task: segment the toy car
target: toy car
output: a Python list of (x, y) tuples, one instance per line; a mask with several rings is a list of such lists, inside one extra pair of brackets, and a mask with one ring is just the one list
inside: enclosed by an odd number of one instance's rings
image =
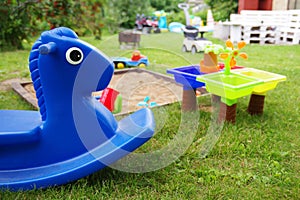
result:
[[(207, 31), (204, 30), (200, 32), (199, 29), (192, 26), (185, 26), (187, 27), (183, 28), (184, 36), (185, 38), (183, 42), (182, 51), (185, 52), (189, 51), (190, 52), (193, 54), (198, 53), (196, 52), (204, 51), (204, 49), (207, 45), (211, 45), (212, 43), (212, 42), (203, 37), (203, 33)], [(201, 37), (198, 37), (199, 32), (201, 33)]]
[(205, 40), (192, 40), (188, 38), (185, 38), (183, 42), (182, 51), (185, 52), (191, 52), (192, 54), (196, 54), (195, 53), (204, 51), (204, 49), (207, 45), (211, 45), (212, 44), (211, 41)]
[(149, 65), (149, 62), (147, 57), (143, 55), (137, 50), (136, 50), (134, 51), (133, 51), (131, 59), (124, 57), (116, 57), (112, 58), (116, 69), (121, 69), (127, 67), (145, 67)]
[(151, 30), (155, 31), (153, 32), (156, 33), (160, 33), (160, 29), (158, 25), (158, 21), (156, 17), (148, 17), (143, 14), (141, 15), (137, 14), (135, 24), (135, 30), (142, 31), (144, 33), (151, 33)]
[(114, 59), (113, 57), (113, 62), (115, 66), (116, 69), (128, 68), (133, 67), (145, 67), (149, 65), (149, 62), (147, 57), (141, 58), (137, 61), (132, 61), (131, 59), (124, 57), (115, 57)]

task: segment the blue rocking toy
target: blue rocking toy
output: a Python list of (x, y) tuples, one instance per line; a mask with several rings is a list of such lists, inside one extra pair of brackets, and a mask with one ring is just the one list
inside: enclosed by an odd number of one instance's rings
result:
[(119, 121), (115, 119), (111, 112), (91, 95), (93, 91), (103, 90), (107, 87), (112, 77), (114, 68), (113, 63), (102, 53), (94, 47), (79, 39), (75, 32), (68, 28), (62, 27), (43, 32), (41, 36), (33, 45), (29, 58), (29, 66), (33, 83), (38, 101), (39, 111), (0, 110), (0, 189), (21, 190), (40, 188), (64, 184), (91, 174), (111, 164), (135, 150), (147, 141), (153, 136), (155, 125), (153, 114), (148, 108), (141, 109)]

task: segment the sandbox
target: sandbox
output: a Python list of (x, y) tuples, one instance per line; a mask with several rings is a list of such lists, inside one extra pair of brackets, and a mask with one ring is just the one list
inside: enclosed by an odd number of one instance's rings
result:
[[(146, 96), (150, 96), (150, 102), (156, 102), (160, 106), (170, 104), (176, 102), (181, 101), (182, 97), (182, 86), (176, 83), (173, 78), (165, 75), (149, 71), (144, 69), (138, 68), (129, 68), (131, 69), (116, 70), (112, 79), (108, 86), (120, 92), (122, 96), (122, 110), (120, 114), (126, 114), (137, 110), (142, 107), (137, 105), (139, 102), (143, 101)], [(37, 101), (35, 96), (35, 92), (32, 83), (28, 81), (19, 83), (17, 82), (12, 84), (13, 89), (19, 94), (28, 102), (36, 108), (38, 108)], [(102, 92), (95, 92), (91, 95), (100, 96)]]

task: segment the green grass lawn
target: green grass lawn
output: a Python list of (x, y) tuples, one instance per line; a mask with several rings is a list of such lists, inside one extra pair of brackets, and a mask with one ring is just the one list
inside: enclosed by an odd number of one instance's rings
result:
[[(107, 168), (80, 180), (61, 186), (40, 190), (21, 192), (0, 191), (0, 199), (300, 199), (300, 91), (299, 87), (300, 81), (300, 45), (290, 46), (259, 45), (253, 44), (245, 46), (244, 50), (249, 56), (248, 60), (238, 59), (238, 65), (261, 69), (287, 76), (287, 81), (278, 84), (276, 89), (268, 92), (265, 101), (264, 115), (260, 116), (250, 116), (246, 111), (249, 100), (249, 96), (238, 100), (237, 117), (235, 125), (225, 123), (221, 130), (211, 124), (212, 113), (202, 110), (195, 115), (187, 116), (181, 113), (180, 104), (176, 103), (165, 107), (158, 107), (153, 109), (157, 120), (158, 127), (155, 136), (136, 152), (145, 152), (158, 151), (168, 145), (171, 150), (181, 152), (179, 157), (164, 167), (153, 171), (142, 173), (132, 173), (111, 168)], [(194, 55), (181, 52), (183, 36), (179, 34), (169, 33), (142, 35), (140, 49), (143, 55), (147, 55), (151, 63), (147, 69), (165, 74), (167, 69), (185, 65), (198, 64), (203, 57), (201, 53)], [(25, 50), (12, 52), (0, 52), (0, 82), (14, 78), (29, 78), (30, 74), (27, 67), (30, 44)], [(130, 56), (132, 50), (120, 50), (118, 42), (118, 35), (105, 36), (101, 41), (88, 37), (81, 38), (94, 45), (110, 57), (117, 56)], [(0, 94), (0, 109), (31, 109), (33, 108), (11, 90), (2, 90)], [(212, 143), (217, 142), (203, 159), (203, 151), (207, 137), (213, 137)], [(210, 96), (198, 98), (198, 105), (203, 106), (211, 106)], [(162, 162), (169, 156), (162, 153), (157, 159), (157, 163)], [(212, 39), (208, 33), (209, 38), (215, 43), (224, 45), (223, 41)], [(129, 163), (129, 165), (139, 165), (143, 166), (143, 163)]]

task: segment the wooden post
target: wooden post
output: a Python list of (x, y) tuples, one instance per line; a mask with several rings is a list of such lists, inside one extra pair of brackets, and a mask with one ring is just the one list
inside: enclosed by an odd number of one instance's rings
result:
[(196, 94), (194, 89), (190, 88), (191, 89), (183, 89), (182, 104), (182, 111), (193, 111), (197, 110), (197, 107)]
[(220, 103), (221, 101), (221, 97), (217, 95), (211, 94), (211, 97), (212, 103)]
[(237, 104), (233, 104), (232, 106), (229, 106), (222, 102), (220, 102), (220, 108), (219, 112), (218, 121), (220, 123), (225, 121), (233, 123), (235, 123), (236, 119), (236, 108)]
[(259, 115), (263, 114), (264, 105), (264, 101), (265, 97), (264, 95), (260, 95), (252, 94), (249, 102), (247, 111), (252, 115)]

